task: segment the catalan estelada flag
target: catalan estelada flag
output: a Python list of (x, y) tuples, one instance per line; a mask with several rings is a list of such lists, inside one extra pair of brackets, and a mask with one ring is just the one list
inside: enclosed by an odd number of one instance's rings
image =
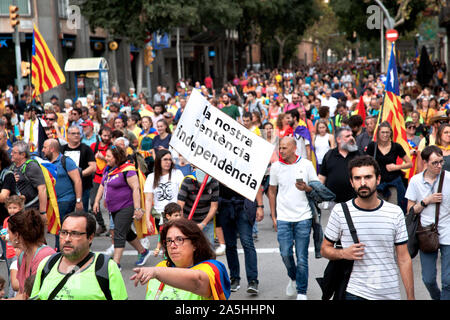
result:
[(204, 271), (208, 275), (213, 298), (215, 300), (228, 300), (230, 293), (230, 281), (225, 266), (220, 262), (216, 260), (206, 260), (192, 267), (191, 269), (200, 270)]
[(47, 213), (48, 232), (55, 235), (58, 234), (61, 226), (60, 216), (59, 211), (59, 207), (57, 201), (57, 197), (56, 193), (55, 186), (56, 181), (54, 177), (56, 176), (56, 168), (54, 164), (45, 161), (38, 157), (37, 157), (32, 161), (36, 161), (39, 165), (42, 171), (44, 177), (47, 193), (47, 208), (46, 215)]
[[(309, 130), (308, 129), (307, 124), (301, 119), (300, 118), (299, 123), (294, 132), (294, 135), (297, 135), (301, 137), (302, 137), (309, 142), (309, 144), (311, 151), (311, 161), (313, 165), (316, 170), (317, 173), (318, 171), (318, 163), (314, 147), (313, 148), (312, 138)], [(298, 140), (298, 137), (296, 136), (296, 140)]]
[[(206, 273), (208, 277), (212, 296), (207, 300), (228, 300), (231, 292), (229, 277), (224, 264), (219, 261), (210, 259), (199, 263), (191, 267), (192, 270), (200, 270)], [(172, 300), (176, 299), (181, 300), (206, 300), (206, 299), (195, 294), (194, 293), (174, 288), (169, 285), (161, 286), (161, 282), (154, 278), (149, 281), (147, 285), (146, 296), (146, 300)], [(167, 260), (163, 260), (156, 265), (156, 267), (170, 268)]]
[[(393, 133), (393, 137), (392, 141), (400, 144), (403, 148), (408, 156), (410, 156), (410, 147), (407, 140), (404, 118), (401, 102), (399, 95), (399, 85), (398, 76), (394, 51), (395, 43), (393, 43), (390, 57), (385, 86), (385, 92), (384, 101), (375, 132), (374, 136), (374, 140), (376, 140), (376, 133), (378, 129), (378, 124), (385, 121), (389, 122), (392, 128)], [(397, 159), (397, 164), (402, 163), (402, 159)]]
[[(108, 177), (112, 177), (120, 173), (121, 173), (125, 176), (127, 171), (135, 171), (138, 177), (140, 194), (140, 202), (141, 208), (145, 208), (145, 199), (143, 190), (144, 190), (145, 181), (145, 177), (141, 171), (142, 170), (136, 170), (136, 166), (131, 163), (127, 162), (122, 165), (108, 173)], [(145, 218), (144, 219), (139, 220), (135, 219), (134, 220), (135, 227), (138, 238), (142, 238), (149, 235), (153, 235), (158, 233), (155, 224), (154, 218), (151, 216), (150, 221), (153, 225), (153, 233), (149, 233)]]
[(34, 86), (33, 97), (35, 97), (65, 82), (65, 77), (56, 60), (50, 51), (44, 39), (35, 25), (34, 24), (33, 32), (32, 55), (32, 66), (31, 70), (32, 76), (32, 83)]

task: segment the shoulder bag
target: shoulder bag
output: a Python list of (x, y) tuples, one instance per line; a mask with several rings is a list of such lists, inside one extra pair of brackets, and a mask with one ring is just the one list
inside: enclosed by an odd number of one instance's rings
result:
[[(324, 272), (324, 276), (321, 278), (316, 278), (317, 281), (322, 290), (322, 300), (329, 300), (333, 297), (333, 300), (345, 300), (345, 293), (352, 271), (354, 260), (339, 259), (341, 260), (330, 260)], [(354, 243), (359, 243), (354, 225), (349, 212), (347, 204), (344, 202), (341, 203), (348, 226)], [(336, 248), (342, 249), (340, 242), (337, 242)]]
[(412, 206), (405, 218), (405, 222), (408, 234), (408, 241), (407, 245), (410, 256), (413, 258), (417, 255), (419, 248), (419, 244), (418, 239), (416, 234), (419, 223), (420, 218), (420, 214), (415, 214), (414, 211), (414, 206)]
[[(436, 252), (439, 248), (439, 239), (438, 226), (440, 210), (440, 203), (436, 203), (435, 214), (435, 222), (427, 226), (422, 226), (419, 218), (419, 221), (416, 233), (418, 239), (419, 245), (420, 250), (425, 253), (431, 253)], [(443, 182), (445, 175), (445, 170), (442, 170), (440, 175), (438, 188), (437, 192), (439, 193), (442, 192)]]

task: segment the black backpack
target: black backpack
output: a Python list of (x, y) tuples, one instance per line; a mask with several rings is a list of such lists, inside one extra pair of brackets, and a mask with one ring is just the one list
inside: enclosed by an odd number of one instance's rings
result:
[[(96, 278), (101, 289), (107, 300), (112, 300), (112, 297), (109, 285), (108, 263), (111, 257), (105, 254), (99, 253), (96, 260), (95, 265), (95, 272)], [(45, 278), (50, 272), (55, 265), (59, 260), (61, 256), (61, 252), (59, 252), (52, 255), (47, 261), (43, 269), (42, 269), (39, 288), (41, 287)]]

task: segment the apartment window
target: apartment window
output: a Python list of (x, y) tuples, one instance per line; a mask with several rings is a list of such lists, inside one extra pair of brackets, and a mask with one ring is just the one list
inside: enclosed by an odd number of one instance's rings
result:
[[(19, 8), (19, 15), (26, 16), (31, 16), (31, 13), (30, 0), (16, 0), (16, 4)], [(1, 1), (0, 2), (0, 16), (9, 16), (9, 6), (13, 4), (13, 0), (3, 0)]]

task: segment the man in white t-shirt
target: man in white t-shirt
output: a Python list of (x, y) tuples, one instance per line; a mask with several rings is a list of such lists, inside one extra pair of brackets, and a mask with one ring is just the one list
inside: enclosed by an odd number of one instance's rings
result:
[[(350, 181), (358, 197), (346, 202), (352, 220), (357, 233), (358, 243), (354, 243), (341, 205), (336, 205), (331, 212), (325, 232), (321, 252), (322, 256), (331, 260), (345, 259), (354, 261), (352, 272), (347, 286), (345, 296), (345, 300), (401, 300), (400, 290), (397, 267), (398, 266), (408, 300), (414, 300), (414, 285), (412, 263), (407, 247), (408, 236), (403, 212), (399, 206), (389, 203), (378, 198), (376, 188), (381, 178), (379, 165), (370, 155), (356, 157), (350, 161), (349, 166)], [(334, 244), (341, 241), (342, 249), (337, 249)]]
[(8, 85), (7, 90), (5, 92), (6, 105), (14, 105), (15, 103), (14, 93), (13, 92), (14, 90), (12, 85)]
[(332, 91), (329, 87), (325, 92), (325, 97), (318, 95), (318, 97), (321, 101), (321, 105), (324, 106), (328, 106), (330, 111), (330, 117), (333, 117), (335, 114), (336, 109), (338, 102), (338, 100), (330, 95), (332, 95)]
[[(437, 192), (443, 164), (445, 163), (442, 150), (433, 144), (424, 148), (421, 155), (426, 170), (412, 177), (409, 183), (405, 196), (408, 200), (408, 213), (412, 207), (415, 214), (420, 214), (420, 221), (422, 226), (427, 226), (435, 222), (436, 204), (440, 204), (439, 218), (438, 222), (439, 242), (439, 250), (432, 253), (425, 253), (419, 249), (422, 277), (424, 284), (433, 300), (450, 300), (450, 254), (450, 171), (445, 171), (443, 183), (441, 192)], [(441, 251), (442, 291), (439, 288), (437, 281), (437, 275), (438, 251)]]
[[(307, 199), (306, 193), (313, 190), (308, 184), (312, 181), (319, 181), (315, 169), (310, 161), (302, 157), (296, 156), (296, 140), (292, 137), (284, 137), (280, 142), (279, 146), (280, 160), (272, 165), (270, 173), (269, 200), (272, 219), (276, 230), (282, 259), (286, 267), (290, 280), (286, 289), (287, 296), (293, 296), (297, 293), (297, 300), (306, 300), (306, 296), (308, 281), (308, 249), (310, 238), (310, 234), (312, 223), (312, 212)], [(294, 260), (293, 249), (294, 244), (295, 246), (297, 261)]]

